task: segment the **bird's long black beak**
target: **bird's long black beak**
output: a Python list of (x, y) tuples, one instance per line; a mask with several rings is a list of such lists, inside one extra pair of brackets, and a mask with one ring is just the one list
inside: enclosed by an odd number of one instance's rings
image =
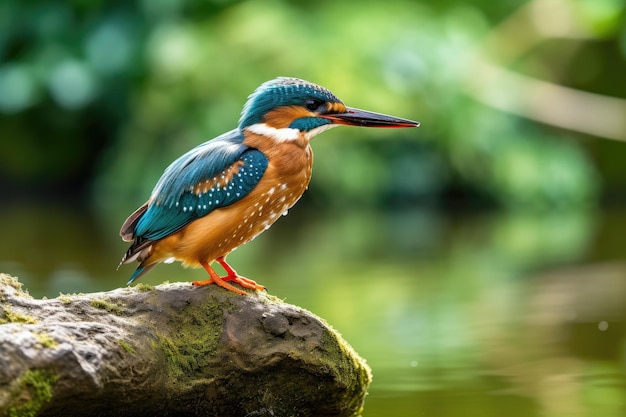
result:
[(395, 117), (383, 114), (371, 112), (354, 108), (346, 107), (346, 113), (325, 114), (319, 116), (330, 120), (335, 124), (379, 128), (397, 128), (418, 127), (421, 123), (414, 121)]

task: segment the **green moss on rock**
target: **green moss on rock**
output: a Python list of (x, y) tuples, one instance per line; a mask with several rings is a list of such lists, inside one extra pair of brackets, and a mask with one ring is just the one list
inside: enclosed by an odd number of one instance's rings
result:
[(59, 300), (66, 304), (67, 304), (71, 303), (72, 299), (70, 295), (68, 294), (59, 293), (59, 296), (56, 298)]
[(122, 307), (117, 304), (112, 303), (108, 301), (101, 299), (91, 300), (90, 304), (92, 307), (107, 311), (111, 313), (119, 316), (123, 315), (123, 311)]
[(0, 324), (14, 323), (31, 324), (36, 324), (37, 320), (34, 317), (19, 313), (14, 311), (7, 307), (2, 307), (2, 311), (4, 315), (4, 319), (0, 318)]
[(28, 370), (22, 376), (19, 381), (19, 385), (13, 393), (14, 398), (12, 401), (13, 405), (8, 408), (8, 417), (32, 417), (36, 416), (42, 407), (52, 399), (54, 385), (57, 379), (57, 375), (53, 372), (49, 370)]
[(45, 333), (39, 333), (35, 335), (38, 341), (38, 345), (42, 348), (47, 348), (51, 349), (57, 346), (58, 346), (58, 342)]
[(132, 345), (124, 340), (119, 339), (118, 343), (127, 353), (131, 354), (135, 354), (136, 352)]
[(152, 286), (144, 283), (138, 283), (135, 287), (137, 291), (142, 292), (154, 292), (155, 290), (156, 289)]
[[(320, 364), (330, 371), (330, 372), (339, 383), (338, 386), (353, 387), (353, 391), (347, 390), (342, 393), (336, 393), (341, 397), (341, 403), (348, 404), (350, 409), (357, 409), (362, 406), (362, 400), (358, 393), (363, 387), (368, 387), (372, 380), (371, 368), (367, 364), (341, 336), (328, 324), (328, 329), (322, 334), (322, 345), (328, 354), (320, 357)], [(359, 400), (361, 404), (356, 403)]]
[(0, 286), (9, 286), (19, 291), (22, 291), (22, 283), (19, 282), (17, 278), (7, 274), (0, 274)]
[(176, 323), (176, 329), (168, 331), (169, 337), (157, 332), (158, 341), (153, 342), (153, 346), (163, 352), (165, 356), (169, 374), (173, 377), (190, 379), (198, 377), (198, 373), (205, 367), (215, 354), (224, 320), (222, 305), (216, 302), (209, 302), (198, 306), (191, 305), (177, 312)]

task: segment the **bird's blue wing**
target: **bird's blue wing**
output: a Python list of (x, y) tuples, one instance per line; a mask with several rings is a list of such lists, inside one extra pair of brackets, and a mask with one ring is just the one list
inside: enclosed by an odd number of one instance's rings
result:
[(242, 144), (241, 133), (237, 129), (196, 147), (172, 163), (166, 170), (154, 189), (146, 211), (136, 223), (134, 236), (152, 241), (164, 238), (178, 231), (196, 219), (206, 215), (217, 208), (224, 207), (234, 203), (249, 193), (261, 179), (268, 165), (268, 160), (262, 152)]

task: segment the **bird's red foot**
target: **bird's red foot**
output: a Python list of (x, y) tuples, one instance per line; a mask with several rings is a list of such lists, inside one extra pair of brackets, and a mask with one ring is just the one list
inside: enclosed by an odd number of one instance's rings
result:
[(231, 279), (227, 276), (228, 277), (223, 277), (224, 281), (232, 281), (237, 283), (241, 286), (245, 288), (250, 289), (261, 291), (266, 290), (265, 286), (258, 284), (253, 280), (240, 276), (236, 276)]
[(258, 290), (265, 290), (264, 286), (258, 284), (252, 280), (238, 275), (225, 261), (222, 256), (216, 260), (223, 266), (227, 273), (226, 277), (221, 277), (206, 263), (201, 264), (209, 274), (211, 278), (201, 281), (195, 281), (191, 284), (195, 286), (203, 286), (211, 284), (216, 284), (226, 289), (242, 295), (247, 295), (247, 293), (238, 289), (227, 282), (232, 281), (247, 289)]
[(225, 281), (233, 281), (237, 283), (243, 287), (249, 289), (258, 290), (262, 291), (266, 289), (263, 285), (258, 284), (253, 280), (241, 276), (226, 262), (224, 257), (220, 257), (215, 260), (223, 267), (227, 273), (227, 276), (222, 278)]
[(216, 284), (226, 289), (241, 295), (247, 295), (247, 293), (243, 291), (238, 289), (224, 281), (221, 277), (217, 276), (216, 277), (201, 281), (193, 281), (191, 285), (198, 286), (205, 286), (211, 284)]

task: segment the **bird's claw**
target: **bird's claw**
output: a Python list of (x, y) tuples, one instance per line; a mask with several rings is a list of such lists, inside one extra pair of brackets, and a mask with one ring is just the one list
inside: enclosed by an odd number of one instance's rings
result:
[(256, 283), (255, 281), (235, 274), (229, 274), (223, 277), (220, 277), (213, 272), (210, 279), (199, 281), (193, 281), (191, 285), (198, 286), (204, 286), (212, 284), (215, 284), (229, 290), (242, 295), (247, 295), (247, 293), (233, 286), (228, 282), (233, 282), (239, 284), (242, 288), (260, 291), (267, 290), (264, 286)]

